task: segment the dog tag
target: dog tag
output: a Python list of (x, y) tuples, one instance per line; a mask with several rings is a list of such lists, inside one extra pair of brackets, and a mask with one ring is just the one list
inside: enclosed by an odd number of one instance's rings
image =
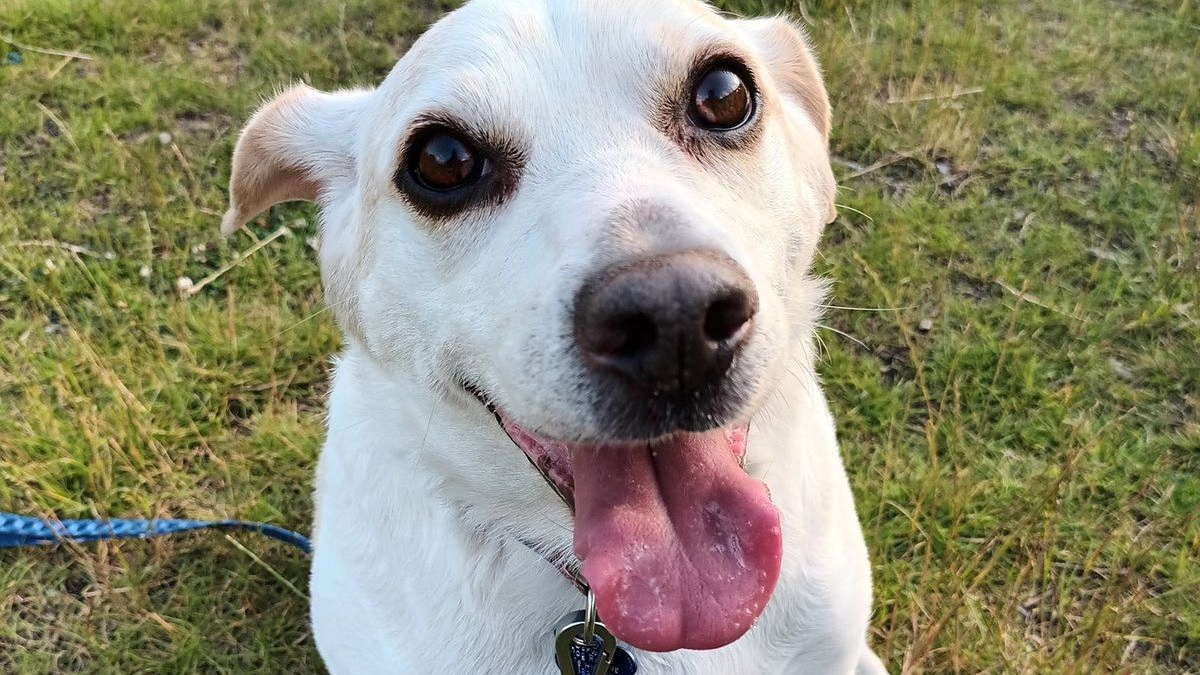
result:
[(569, 613), (563, 616), (555, 626), (555, 661), (561, 675), (634, 675), (637, 670), (636, 665), (629, 653), (617, 646), (616, 639), (595, 614), (594, 597), (589, 591), (587, 609)]

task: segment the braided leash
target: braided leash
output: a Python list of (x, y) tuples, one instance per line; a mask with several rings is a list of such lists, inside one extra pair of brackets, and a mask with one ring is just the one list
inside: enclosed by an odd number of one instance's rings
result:
[(288, 544), (306, 553), (311, 553), (312, 545), (308, 538), (295, 532), (268, 524), (230, 520), (212, 521), (173, 519), (47, 520), (0, 512), (0, 548), (11, 548), (59, 544), (68, 542), (89, 543), (105, 540), (128, 539), (141, 539), (207, 529), (255, 532)]
[[(208, 521), (177, 519), (115, 519), (109, 520), (87, 519), (50, 520), (0, 512), (0, 549), (55, 545), (65, 543), (91, 543), (101, 541), (127, 539), (143, 539), (200, 530), (233, 530), (254, 532), (285, 543), (307, 553), (312, 551), (311, 541), (305, 536), (283, 528), (262, 523), (230, 520)], [(635, 675), (638, 667), (629, 653), (612, 643), (606, 648), (597, 643), (590, 644), (571, 640), (574, 634), (567, 634), (561, 642), (566, 651), (559, 654), (556, 663), (561, 672), (573, 675)], [(581, 589), (587, 588), (577, 574), (571, 574), (568, 566), (557, 566)], [(578, 631), (581, 624), (573, 626)]]

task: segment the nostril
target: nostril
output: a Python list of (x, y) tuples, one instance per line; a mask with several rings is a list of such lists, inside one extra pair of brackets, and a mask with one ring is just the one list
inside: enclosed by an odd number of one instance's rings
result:
[(654, 322), (649, 316), (639, 313), (615, 316), (607, 321), (605, 327), (606, 340), (598, 351), (603, 354), (623, 358), (634, 358), (643, 355), (652, 349), (657, 340), (658, 332)]
[(601, 376), (618, 378), (636, 395), (677, 395), (702, 393), (718, 386), (732, 366), (735, 354), (749, 342), (760, 303), (753, 284), (733, 261), (700, 250), (631, 261), (605, 270), (587, 281), (577, 293), (572, 314), (574, 334), (584, 366)]
[(717, 300), (710, 305), (705, 316), (704, 325), (704, 333), (706, 338), (718, 344), (735, 338), (745, 325), (752, 319), (756, 309), (751, 299), (747, 294), (740, 292), (734, 292)]

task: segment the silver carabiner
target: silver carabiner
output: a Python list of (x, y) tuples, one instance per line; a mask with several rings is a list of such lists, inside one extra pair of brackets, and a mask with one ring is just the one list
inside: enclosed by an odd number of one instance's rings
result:
[[(590, 666), (585, 672), (595, 675), (606, 675), (619, 651), (615, 638), (599, 619), (596, 609), (595, 596), (589, 590), (585, 609), (568, 613), (559, 620), (554, 631), (555, 659), (557, 667), (562, 675), (579, 675), (576, 665), (576, 659), (581, 658)], [(628, 654), (622, 652), (627, 663), (630, 661)]]
[(592, 645), (594, 640), (597, 616), (596, 611), (595, 594), (589, 589), (587, 593), (583, 629), (581, 636), (576, 638), (577, 644), (588, 646)]

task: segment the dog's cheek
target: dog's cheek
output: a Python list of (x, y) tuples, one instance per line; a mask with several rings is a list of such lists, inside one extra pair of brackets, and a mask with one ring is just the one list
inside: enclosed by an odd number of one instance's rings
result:
[(806, 219), (816, 234), (820, 234), (825, 225), (833, 221), (837, 215), (835, 203), (837, 186), (830, 161), (827, 141), (817, 134), (803, 111), (792, 104), (784, 103), (778, 108), (781, 115), (779, 130), (781, 147), (787, 149), (792, 169), (800, 184), (807, 188), (802, 196)]
[[(441, 284), (433, 267), (438, 253), (425, 236), (414, 228), (405, 226), (405, 215), (399, 208), (376, 202), (370, 208), (346, 207), (350, 220), (335, 224), (331, 220), (322, 242), (322, 272), (331, 309), (335, 312), (349, 339), (392, 373), (430, 389), (446, 386), (451, 379), (450, 353), (454, 344), (452, 320), (460, 314), (456, 309), (460, 304)], [(369, 219), (359, 216), (369, 212)]]
[(371, 263), (371, 252), (359, 222), (358, 210), (350, 200), (334, 198), (322, 205), (321, 224), (319, 239), (319, 259), (327, 307), (331, 310), (340, 327), (349, 339), (365, 343), (366, 339), (358, 295), (363, 273)]
[(807, 275), (815, 254), (817, 245), (833, 207), (836, 187), (824, 147), (818, 142), (808, 123), (798, 130), (792, 119), (798, 113), (781, 106), (773, 111), (775, 122), (763, 146), (762, 163), (764, 168), (756, 182), (762, 187), (758, 192), (772, 231), (762, 236), (781, 243), (774, 251), (781, 257), (776, 264), (781, 266), (785, 279), (781, 282), (786, 289)]
[[(594, 422), (589, 414), (593, 407), (583, 375), (586, 371), (574, 342), (571, 326), (570, 294), (563, 279), (543, 278), (540, 283), (532, 278), (522, 291), (516, 284), (508, 286), (508, 293), (525, 300), (510, 306), (509, 314), (499, 318), (509, 323), (479, 337), (489, 345), (489, 355), (484, 365), (495, 379), (493, 392), (510, 413), (527, 425), (553, 435), (572, 435), (591, 431)], [(505, 335), (506, 339), (497, 339), (497, 335)]]
[(786, 272), (791, 285), (808, 274), (815, 256), (817, 247), (824, 230), (822, 197), (815, 192), (807, 183), (799, 183), (794, 207), (789, 212), (791, 227), (787, 230), (784, 251)]
[(788, 118), (788, 111), (781, 107), (772, 110), (771, 123), (758, 156), (761, 168), (752, 181), (761, 228), (753, 233), (755, 244), (750, 250), (759, 257), (758, 266), (765, 278), (759, 285), (762, 299), (760, 357), (765, 364), (760, 392), (772, 391), (784, 377), (793, 377), (812, 366), (812, 339), (823, 295), (823, 282), (811, 276), (811, 268), (833, 194), (833, 177), (828, 171), (827, 154), (806, 120), (800, 135)]

